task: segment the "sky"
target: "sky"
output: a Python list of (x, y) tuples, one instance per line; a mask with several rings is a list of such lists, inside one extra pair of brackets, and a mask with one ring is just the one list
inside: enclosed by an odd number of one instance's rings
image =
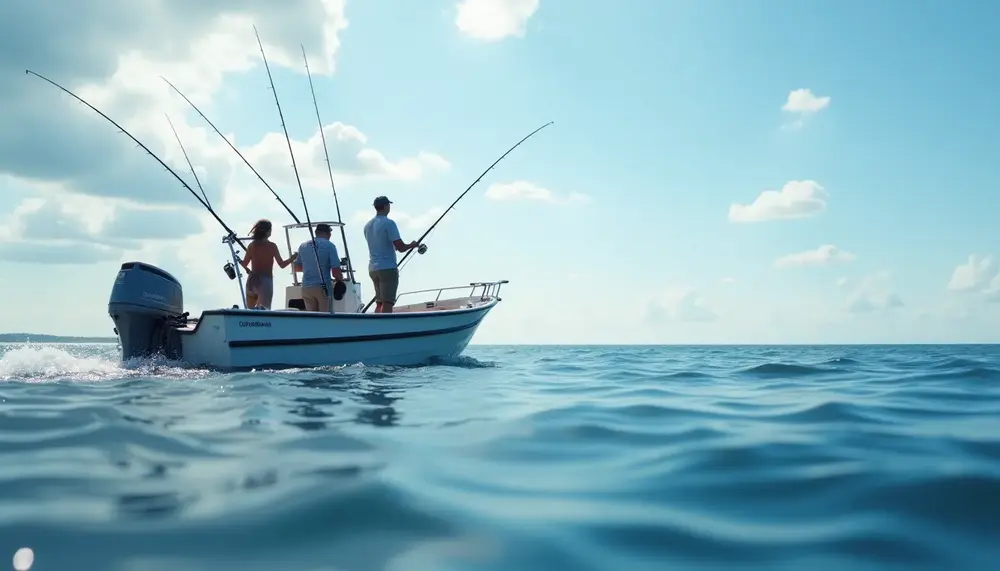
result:
[[(986, 2), (819, 0), (812, 1), (662, 0), (336, 0), (109, 0), (0, 3), (0, 299), (7, 301), (0, 331), (69, 335), (113, 335), (106, 302), (119, 264), (137, 259), (162, 267), (181, 279), (188, 312), (227, 306), (239, 302), (239, 288), (221, 270), (229, 255), (222, 228), (169, 172), (99, 115), (24, 69), (31, 69), (69, 88), (128, 129), (195, 189), (171, 121), (217, 213), (241, 235), (261, 216), (273, 220), (279, 247), (292, 217), (234, 152), (160, 77), (168, 78), (216, 124), (301, 220), (305, 218), (284, 134), (253, 31), (262, 38), (313, 221), (338, 219), (301, 52), (307, 53), (354, 265), (364, 270), (368, 258), (361, 230), (376, 195), (389, 195), (404, 241), (414, 240), (504, 151), (539, 125), (555, 122), (513, 151), (480, 181), (426, 240), (429, 249), (401, 271), (401, 291), (506, 279), (501, 302), (481, 325), (473, 343), (912, 343), (1000, 341), (1000, 229), (993, 197), (1000, 189), (999, 37), (993, 31), (1000, 5)], [(276, 305), (281, 305), (291, 274), (276, 269)], [(372, 285), (362, 270), (363, 297), (371, 297)], [(304, 230), (292, 235), (293, 247), (308, 236)]]

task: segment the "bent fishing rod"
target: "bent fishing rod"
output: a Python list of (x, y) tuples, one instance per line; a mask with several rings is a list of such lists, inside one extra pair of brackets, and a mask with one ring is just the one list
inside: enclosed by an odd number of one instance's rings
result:
[(245, 157), (233, 144), (197, 106), (173, 84), (163, 76), (160, 77), (191, 106), (243, 161), (286, 210), (296, 223), (300, 223), (300, 219), (295, 214), (261, 175)]
[(177, 141), (183, 155), (186, 161), (198, 187), (207, 205), (211, 208), (211, 204), (196, 172), (194, 167), (178, 134), (172, 122), (167, 114), (164, 114)]
[[(550, 121), (533, 131), (523, 138), (509, 149), (495, 161), (471, 184), (454, 201), (420, 237), (417, 241), (419, 245), (431, 233), (438, 224), (472, 188), (504, 158), (521, 144), (538, 132), (555, 122)], [(399, 268), (407, 259), (413, 251), (413, 249), (407, 251), (403, 258), (397, 265)], [(362, 310), (364, 314), (370, 306), (374, 303), (376, 298), (374, 296)]]
[(26, 74), (31, 74), (51, 84), (74, 98), (85, 105), (118, 128), (123, 133), (136, 143), (159, 163), (187, 189), (208, 211), (227, 232), (232, 239), (245, 251), (247, 249), (238, 238), (236, 233), (223, 221), (209, 204), (200, 196), (169, 166), (145, 145), (114, 120), (74, 93), (52, 80), (42, 75), (28, 69), (26, 69)]
[(274, 98), (292, 162), (293, 173), (294, 172), (305, 214), (314, 253), (316, 258), (317, 270), (320, 274), (322, 290), (325, 296), (329, 296), (329, 290), (327, 286), (327, 277), (323, 275), (322, 269), (314, 232), (305, 198), (290, 139), (285, 122), (269, 67), (259, 35), (255, 25), (253, 28), (256, 36), (267, 75)]
[(349, 280), (353, 283), (355, 283), (352, 261), (349, 252), (345, 229), (343, 224), (330, 160), (322, 122), (314, 89), (305, 49), (300, 43), (312, 97), (322, 143), (332, 191), (336, 209), (337, 217), (345, 250), (345, 256), (347, 260)]

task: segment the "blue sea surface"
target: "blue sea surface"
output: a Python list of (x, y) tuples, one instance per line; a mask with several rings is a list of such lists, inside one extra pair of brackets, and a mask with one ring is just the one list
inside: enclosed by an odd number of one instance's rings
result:
[(0, 345), (0, 558), (30, 547), (35, 571), (259, 571), (488, 571), (839, 570), (1000, 570), (1000, 346), (472, 347), (455, 362), (423, 367), (348, 367), (223, 374), (150, 362), (122, 367), (114, 345)]

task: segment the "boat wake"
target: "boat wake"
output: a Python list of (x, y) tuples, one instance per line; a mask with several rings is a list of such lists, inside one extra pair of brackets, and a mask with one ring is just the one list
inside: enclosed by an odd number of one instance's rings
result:
[[(113, 381), (140, 378), (167, 380), (198, 379), (224, 375), (210, 369), (193, 367), (184, 363), (160, 357), (150, 358), (134, 358), (121, 363), (116, 345), (70, 344), (27, 344), (0, 345), (0, 381), (37, 382), (92, 382)], [(401, 366), (372, 366), (354, 365), (274, 370), (262, 369), (255, 371), (261, 373), (280, 373), (284, 376), (323, 376), (340, 373), (363, 372), (367, 376), (391, 376), (394, 370), (402, 371), (432, 366), (445, 368), (470, 369), (496, 368), (497, 362), (477, 359), (466, 354), (455, 357), (435, 359), (425, 365)]]
[(0, 381), (43, 382), (93, 382), (123, 380), (137, 377), (173, 379), (201, 378), (211, 373), (207, 370), (191, 368), (178, 363), (158, 358), (135, 359), (120, 363), (117, 347), (113, 345), (79, 345), (75, 344), (53, 345), (18, 344), (0, 347)]

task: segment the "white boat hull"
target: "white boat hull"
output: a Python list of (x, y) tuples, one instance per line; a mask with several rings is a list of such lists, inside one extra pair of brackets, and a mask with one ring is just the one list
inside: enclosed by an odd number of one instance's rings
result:
[(183, 361), (192, 365), (227, 370), (328, 366), (359, 364), (372, 365), (417, 365), (457, 356), (465, 350), (482, 320), (499, 300), (492, 299), (463, 308), (434, 311), (402, 311), (390, 314), (309, 312), (294, 310), (262, 310), (228, 309), (205, 311), (197, 322), (179, 329)]

